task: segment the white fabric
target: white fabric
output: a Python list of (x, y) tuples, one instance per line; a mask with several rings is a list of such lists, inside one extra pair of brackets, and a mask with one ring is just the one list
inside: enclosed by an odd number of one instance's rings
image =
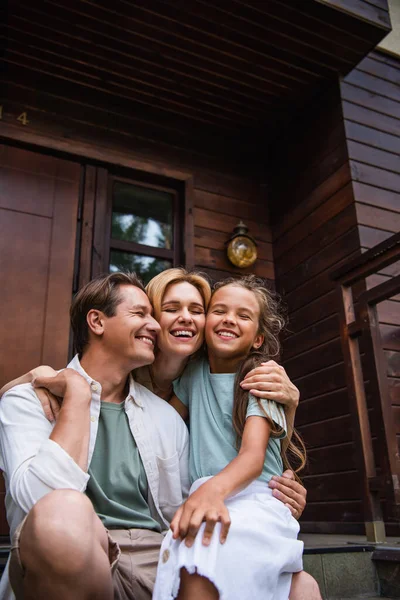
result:
[[(202, 545), (202, 536), (205, 524), (201, 527), (192, 547), (188, 549), (183, 541), (173, 540), (171, 530), (165, 537), (161, 549), (153, 600), (171, 600), (177, 596), (180, 583), (180, 568), (185, 567), (189, 573), (197, 572), (212, 581), (218, 590), (221, 600), (288, 600), (290, 590), (292, 573), (302, 570), (303, 543), (297, 539), (299, 524), (292, 516), (289, 509), (281, 502), (272, 496), (272, 492), (263, 482), (255, 481), (244, 490), (226, 501), (231, 519), (231, 525), (227, 539), (224, 545), (219, 543), (220, 524), (216, 525), (209, 548)], [(194, 483), (191, 489), (191, 493), (208, 479), (202, 478)]]
[[(25, 516), (37, 501), (52, 490), (70, 488), (84, 493), (89, 477), (57, 443), (48, 439), (54, 426), (45, 417), (42, 407), (33, 387), (29, 383), (14, 387), (4, 394), (0, 402), (0, 467), (3, 471), (6, 485), (6, 509), (11, 537)], [(132, 433), (140, 453), (148, 481), (150, 510), (153, 517), (166, 529), (170, 520), (186, 496), (189, 488), (188, 467), (188, 432), (185, 423), (170, 405), (136, 382), (131, 377), (128, 397), (125, 401), (125, 408)], [(88, 465), (91, 460), (95, 446), (100, 412), (101, 385), (92, 379), (81, 366), (76, 355), (68, 367), (76, 370), (90, 383), (92, 393)], [(14, 597), (8, 582), (8, 569), (6, 569), (0, 583), (0, 600), (10, 600)]]

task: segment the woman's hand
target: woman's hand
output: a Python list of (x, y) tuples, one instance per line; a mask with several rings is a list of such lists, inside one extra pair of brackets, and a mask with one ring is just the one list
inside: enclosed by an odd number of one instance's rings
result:
[(206, 522), (203, 538), (203, 545), (209, 546), (216, 523), (221, 522), (220, 542), (224, 543), (228, 534), (231, 521), (229, 513), (224, 503), (222, 495), (214, 485), (212, 479), (199, 487), (177, 511), (170, 525), (174, 539), (180, 538), (185, 540), (186, 547), (191, 547), (203, 521)]
[(268, 484), (273, 491), (273, 496), (283, 502), (290, 510), (293, 516), (297, 519), (299, 519), (305, 508), (307, 491), (301, 484), (295, 481), (293, 472), (290, 470), (286, 470), (281, 477), (275, 476), (272, 477)]
[[(42, 377), (54, 377), (58, 374), (54, 369), (48, 366), (40, 366), (33, 369), (21, 376), (6, 384), (0, 391), (0, 397), (11, 388), (17, 385), (28, 383), (34, 384), (35, 380)], [(57, 417), (60, 410), (59, 399), (44, 388), (36, 388), (36, 393), (42, 405), (43, 410), (47, 419), (52, 423)]]
[(242, 388), (247, 390), (252, 393), (255, 397), (273, 400), (284, 405), (287, 410), (295, 410), (298, 406), (300, 394), (298, 389), (291, 381), (287, 375), (285, 369), (274, 361), (270, 360), (249, 372), (240, 384)]

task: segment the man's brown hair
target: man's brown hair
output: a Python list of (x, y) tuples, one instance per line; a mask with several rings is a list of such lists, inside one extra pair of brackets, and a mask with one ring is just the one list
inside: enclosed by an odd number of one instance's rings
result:
[(85, 348), (89, 342), (89, 329), (87, 321), (87, 315), (89, 311), (93, 309), (101, 311), (108, 317), (114, 316), (118, 305), (122, 300), (118, 290), (121, 285), (132, 285), (145, 292), (144, 285), (136, 273), (130, 272), (116, 272), (108, 275), (100, 276), (92, 280), (80, 289), (73, 299), (70, 311), (71, 326), (74, 334), (74, 345), (76, 351), (81, 358)]

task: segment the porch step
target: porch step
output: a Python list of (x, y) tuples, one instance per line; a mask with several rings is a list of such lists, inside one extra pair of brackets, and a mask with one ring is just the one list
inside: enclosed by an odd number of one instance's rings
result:
[(317, 580), (324, 600), (345, 600), (387, 598), (400, 599), (400, 540), (396, 538), (389, 539), (386, 545), (375, 545), (368, 543), (366, 539), (361, 536), (338, 536), (305, 534), (301, 537), (305, 543), (304, 560), (304, 569), (312, 575)]

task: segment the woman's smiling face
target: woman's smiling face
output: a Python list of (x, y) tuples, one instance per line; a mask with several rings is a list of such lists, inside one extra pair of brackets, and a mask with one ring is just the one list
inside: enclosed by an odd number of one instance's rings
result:
[(204, 339), (205, 316), (204, 303), (203, 299), (198, 289), (188, 282), (181, 282), (167, 286), (161, 305), (161, 311), (159, 321), (161, 327), (161, 331), (158, 335), (157, 345), (161, 352), (188, 357), (200, 348)]

